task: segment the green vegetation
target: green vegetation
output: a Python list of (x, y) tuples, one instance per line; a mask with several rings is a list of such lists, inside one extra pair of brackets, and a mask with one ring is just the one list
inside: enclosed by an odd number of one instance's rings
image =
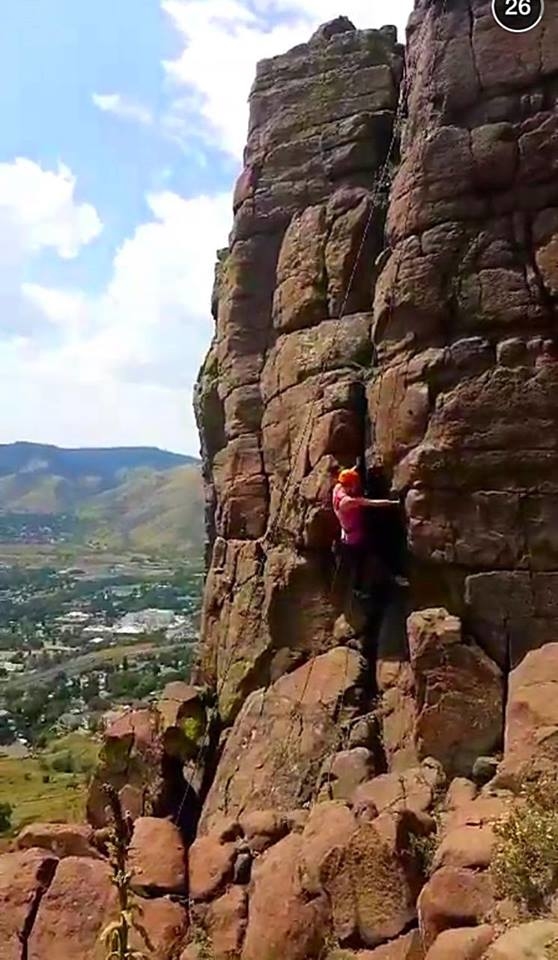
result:
[(543, 775), (535, 782), (524, 783), (519, 799), (495, 828), (497, 840), (495, 855), (491, 867), (491, 871), (497, 893), (501, 896), (512, 900), (531, 916), (539, 916), (545, 913), (549, 906), (551, 898), (558, 888), (558, 783), (554, 777)]
[(410, 852), (418, 864), (422, 874), (426, 878), (431, 875), (434, 858), (437, 850), (439, 839), (436, 832), (425, 835), (411, 834), (409, 838), (409, 846)]
[[(8, 804), (11, 808), (11, 832), (16, 833), (27, 823), (44, 821), (77, 822), (83, 820), (85, 813), (85, 794), (88, 777), (97, 760), (98, 745), (92, 738), (82, 734), (72, 734), (52, 742), (49, 748), (32, 757), (12, 759), (8, 757), (0, 757), (0, 810)], [(71, 771), (59, 770), (62, 757), (65, 765), (71, 766)]]
[(8, 832), (11, 827), (11, 820), (13, 809), (10, 803), (4, 801), (0, 803), (0, 834)]

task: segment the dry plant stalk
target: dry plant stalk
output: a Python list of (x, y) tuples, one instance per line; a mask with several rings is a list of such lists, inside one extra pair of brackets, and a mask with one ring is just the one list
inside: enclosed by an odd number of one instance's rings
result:
[(124, 816), (118, 794), (112, 786), (105, 784), (104, 788), (112, 814), (113, 823), (108, 843), (109, 859), (112, 870), (112, 882), (116, 888), (118, 896), (118, 918), (107, 925), (100, 937), (106, 951), (105, 960), (147, 960), (145, 954), (132, 948), (129, 941), (131, 929), (136, 929), (143, 935), (142, 927), (133, 919), (138, 907), (133, 901), (133, 893), (131, 889), (131, 874), (127, 866), (128, 852), (133, 830), (133, 824), (128, 816)]

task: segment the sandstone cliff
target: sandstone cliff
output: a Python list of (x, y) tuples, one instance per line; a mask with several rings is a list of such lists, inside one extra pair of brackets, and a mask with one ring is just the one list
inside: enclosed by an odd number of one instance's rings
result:
[[(158, 708), (127, 716), (110, 730), (90, 798), (89, 817), (97, 829), (107, 822), (100, 784), (111, 781), (135, 821), (130, 860), (153, 955), (162, 960), (520, 960), (557, 957), (556, 898), (530, 923), (501, 897), (491, 867), (501, 818), (514, 808), (526, 772), (558, 773), (557, 634), (558, 377), (555, 306), (558, 295), (558, 6), (549, 4), (539, 27), (518, 37), (496, 26), (487, 0), (418, 0), (409, 28), (405, 59), (392, 29), (358, 32), (343, 18), (323, 27), (308, 44), (260, 65), (254, 86), (244, 170), (236, 186), (230, 247), (219, 254), (213, 300), (216, 334), (198, 383), (196, 402), (204, 455), (208, 565), (197, 689), (172, 684)], [(0, 858), (0, 945), (2, 958), (98, 957), (97, 933), (114, 908), (99, 834), (35, 827), (18, 839), (18, 851)], [(384, 616), (355, 602), (331, 559), (335, 528), (329, 502), (334, 471), (359, 457), (381, 473), (405, 506), (410, 588), (383, 594)], [(67, 916), (86, 912), (83, 932)]]

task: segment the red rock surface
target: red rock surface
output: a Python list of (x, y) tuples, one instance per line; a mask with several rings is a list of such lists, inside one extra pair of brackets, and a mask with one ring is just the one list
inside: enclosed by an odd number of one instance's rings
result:
[(410, 545), (416, 564), (421, 606), (447, 606), (454, 614), (465, 611), (478, 641), (501, 666), (517, 663), (527, 650), (553, 638), (556, 625), (556, 591), (551, 585), (557, 557), (555, 480), (558, 450), (554, 439), (558, 412), (558, 368), (551, 360), (550, 339), (554, 336), (555, 162), (556, 107), (543, 96), (546, 79), (556, 68), (557, 14), (553, 6), (544, 23), (523, 38), (519, 60), (517, 38), (496, 25), (487, 0), (469, 0), (468, 15), (458, 19), (453, 8), (422, 0), (413, 15), (407, 58), (409, 115), (401, 163), (394, 180), (388, 217), (388, 236), (392, 249), (375, 287), (374, 334), (380, 368), (369, 389), (369, 416), (375, 423), (376, 451), (406, 494)]
[(451, 867), (443, 867), (436, 872), (422, 890), (418, 902), (418, 908), (420, 927), (425, 946), (430, 947), (444, 930), (480, 924), (493, 905), (493, 895), (490, 878), (487, 874)]
[(334, 627), (339, 611), (331, 592), (330, 575), (316, 550), (329, 550), (335, 531), (330, 502), (331, 469), (335, 458), (351, 464), (363, 445), (362, 388), (356, 364), (370, 362), (374, 260), (382, 245), (382, 212), (370, 218), (374, 177), (388, 152), (402, 63), (392, 30), (359, 32), (353, 28), (320, 34), (307, 44), (259, 65), (250, 101), (251, 115), (244, 171), (237, 186), (231, 248), (221, 261), (215, 294), (216, 340), (200, 376), (197, 391), (198, 420), (203, 435), (211, 536), (215, 537), (204, 606), (202, 667), (205, 678), (218, 683), (221, 716), (233, 719), (249, 692), (273, 679), (289, 665), (332, 647)]
[(420, 878), (411, 859), (407, 857), (397, 831), (393, 837), (386, 840), (374, 822), (359, 824), (345, 845), (332, 851), (322, 867), (322, 882), (331, 901), (334, 933), (341, 942), (351, 941), (357, 936), (364, 945), (372, 947), (394, 938), (403, 932), (416, 917), (416, 900), (420, 887)]
[(186, 851), (179, 830), (168, 820), (151, 817), (143, 817), (135, 821), (133, 835), (129, 849), (128, 860), (129, 868), (132, 873), (132, 886), (135, 891), (148, 893), (186, 893)]
[(219, 836), (214, 834), (197, 839), (188, 852), (188, 887), (190, 898), (194, 900), (208, 900), (222, 892), (228, 880), (232, 879), (233, 868), (236, 857), (236, 844), (229, 842), (222, 842)]
[(277, 681), (265, 692), (258, 692), (249, 696), (226, 743), (215, 778), (206, 800), (201, 825), (202, 832), (208, 831), (215, 820), (223, 816), (236, 817), (247, 812), (272, 806), (279, 811), (288, 811), (306, 802), (316, 793), (322, 764), (331, 751), (339, 746), (340, 734), (339, 719), (353, 715), (359, 700), (365, 665), (358, 653), (346, 648), (338, 648), (313, 660)]
[(558, 924), (548, 920), (536, 920), (508, 930), (493, 943), (487, 951), (485, 960), (526, 960), (530, 957), (548, 955), (548, 950), (554, 946), (558, 940)]
[(447, 930), (440, 934), (426, 955), (426, 960), (481, 960), (485, 955), (487, 948), (496, 936), (495, 931), (490, 925), (485, 924), (477, 927)]
[(211, 905), (206, 916), (205, 924), (206, 932), (211, 944), (212, 953), (214, 960), (229, 960), (238, 955), (241, 949), (247, 924), (247, 918), (248, 896), (246, 890), (239, 886), (233, 886), (224, 895), (214, 901)]
[(253, 884), (248, 913), (248, 923), (241, 960), (273, 960), (277, 957), (288, 957), (292, 960), (318, 960), (323, 951), (328, 927), (328, 906), (324, 893), (309, 899), (301, 886), (299, 876), (299, 865), (303, 842), (300, 836), (292, 835), (281, 841), (264, 854), (255, 866), (253, 876)]
[(506, 718), (504, 756), (497, 780), (503, 784), (517, 785), (525, 774), (541, 768), (558, 769), (558, 750), (556, 746), (556, 733), (558, 729), (558, 705), (556, 694), (558, 687), (558, 643), (551, 643), (538, 650), (530, 652), (520, 664), (510, 673)]
[(0, 857), (0, 955), (3, 960), (21, 960), (22, 954), (33, 926), (36, 911), (53, 877), (57, 864), (56, 858), (42, 850), (32, 849), (22, 852), (5, 854)]
[(35, 823), (23, 828), (17, 838), (16, 844), (19, 849), (39, 848), (50, 851), (58, 858), (63, 858), (69, 856), (80, 856), (100, 859), (101, 855), (93, 844), (93, 831), (90, 826), (79, 824)]
[(415, 678), (417, 712), (414, 737), (419, 757), (431, 756), (440, 761), (447, 770), (455, 774), (470, 775), (476, 757), (495, 749), (501, 741), (503, 724), (503, 678), (500, 669), (476, 644), (463, 642), (460, 620), (441, 608), (412, 613), (408, 625), (411, 663)]
[(69, 857), (60, 862), (53, 880), (41, 903), (29, 940), (28, 960), (65, 960), (72, 956), (79, 956), (81, 960), (101, 960), (103, 955), (99, 937), (108, 922), (114, 918), (116, 907), (116, 892), (110, 881), (110, 869), (107, 864), (83, 858)]
[[(116, 890), (111, 881), (111, 872), (108, 864), (81, 857), (68, 857), (59, 863), (53, 880), (42, 898), (28, 941), (28, 960), (64, 960), (74, 956), (84, 960), (104, 960), (106, 952), (100, 938), (107, 924), (117, 918)], [(130, 940), (134, 949), (152, 952), (160, 960), (174, 960), (178, 947), (184, 942), (187, 932), (187, 915), (183, 907), (165, 897), (153, 900), (137, 899), (134, 917), (137, 929), (132, 932)]]

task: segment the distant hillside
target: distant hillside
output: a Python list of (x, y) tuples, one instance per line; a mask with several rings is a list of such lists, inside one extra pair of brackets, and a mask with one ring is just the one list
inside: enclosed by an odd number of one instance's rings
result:
[(203, 497), (199, 462), (193, 458), (152, 448), (63, 449), (40, 444), (17, 443), (0, 446), (0, 539), (31, 541), (49, 539), (51, 530), (56, 540), (91, 541), (114, 549), (125, 548), (152, 550), (181, 548), (199, 548), (203, 540)]
[(68, 449), (47, 445), (23, 442), (10, 444), (0, 444), (0, 477), (10, 475), (51, 475), (80, 483), (95, 482), (104, 488), (112, 486), (120, 479), (124, 479), (123, 474), (127, 471), (145, 467), (156, 470), (165, 470), (184, 464), (197, 462), (194, 458), (149, 447), (84, 448)]
[(203, 520), (204, 516), (203, 494), (200, 467), (190, 464), (162, 472), (144, 470), (135, 472), (123, 484), (89, 499), (77, 513), (86, 531), (103, 544), (111, 548), (124, 547), (147, 551), (180, 548), (187, 549), (200, 548), (204, 538)]

